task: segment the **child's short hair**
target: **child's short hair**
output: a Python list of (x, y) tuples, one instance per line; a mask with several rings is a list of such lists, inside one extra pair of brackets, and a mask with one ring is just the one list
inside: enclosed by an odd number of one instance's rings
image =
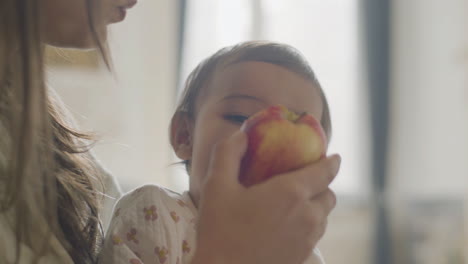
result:
[(309, 64), (302, 54), (296, 49), (290, 45), (279, 43), (263, 41), (248, 41), (233, 46), (222, 48), (214, 54), (203, 61), (191, 72), (187, 79), (181, 99), (177, 107), (176, 112), (185, 112), (190, 116), (194, 116), (196, 103), (198, 97), (202, 90), (209, 82), (215, 72), (218, 68), (241, 62), (254, 61), (270, 63), (284, 68), (299, 75), (315, 84), (319, 90), (320, 95), (323, 102), (323, 109), (320, 121), (328, 140), (330, 140), (331, 134), (331, 121), (328, 103), (320, 84)]

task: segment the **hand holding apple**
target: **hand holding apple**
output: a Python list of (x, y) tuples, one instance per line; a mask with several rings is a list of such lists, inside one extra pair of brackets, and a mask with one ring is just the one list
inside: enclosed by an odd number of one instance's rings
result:
[(325, 156), (327, 148), (327, 140), (324, 132), (319, 122), (313, 116), (306, 113), (299, 115), (289, 110), (285, 106), (278, 105), (272, 106), (254, 115), (246, 120), (241, 128), (248, 136), (248, 149), (242, 161), (239, 180), (246, 187), (262, 182), (275, 175), (297, 169), (316, 161)]

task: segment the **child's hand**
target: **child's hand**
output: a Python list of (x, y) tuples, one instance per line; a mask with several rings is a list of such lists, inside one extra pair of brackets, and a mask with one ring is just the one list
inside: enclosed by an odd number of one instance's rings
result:
[(308, 257), (324, 233), (328, 215), (335, 205), (336, 199), (334, 194), (328, 187), (338, 172), (340, 164), (340, 159), (338, 155), (327, 158), (302, 169), (275, 177), (265, 182), (246, 189), (238, 181), (239, 165), (246, 148), (247, 142), (246, 135), (240, 132), (216, 146), (212, 156), (209, 174), (202, 193), (200, 208), (200, 216), (197, 251), (192, 264), (199, 263), (220, 263), (225, 264), (236, 263), (249, 264), (300, 263)]

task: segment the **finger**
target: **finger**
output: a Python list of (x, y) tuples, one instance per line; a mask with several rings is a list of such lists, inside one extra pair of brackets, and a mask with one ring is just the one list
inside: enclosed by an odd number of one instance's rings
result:
[(312, 198), (325, 191), (336, 176), (339, 170), (341, 159), (339, 155), (333, 155), (329, 157), (307, 166), (301, 169), (278, 175), (272, 180), (272, 184), (278, 184), (285, 187), (292, 186), (292, 190), (299, 192), (303, 192), (304, 197)]
[(318, 242), (322, 239), (326, 232), (327, 227), (328, 223), (328, 219), (326, 217), (320, 224), (317, 228), (316, 232), (311, 236), (311, 240), (310, 243), (312, 248), (314, 248), (316, 247)]
[(240, 130), (227, 139), (217, 144), (212, 151), (209, 169), (208, 171), (207, 180), (205, 184), (210, 185), (214, 185), (213, 188), (217, 188), (219, 190), (225, 190), (228, 188), (239, 187), (240, 185), (238, 179), (240, 164), (247, 147), (247, 138), (245, 133)]
[(324, 235), (328, 221), (328, 218), (330, 213), (336, 205), (336, 196), (332, 190), (328, 189), (328, 190), (320, 194), (310, 202), (307, 206), (308, 209), (305, 210), (306, 214), (307, 223), (312, 229), (312, 235), (311, 239), (316, 242)]
[(307, 228), (307, 232), (309, 237), (310, 246), (315, 248), (315, 244), (320, 240), (320, 238), (324, 235), (326, 228), (328, 220), (328, 215), (320, 204), (316, 203), (309, 203), (305, 208), (304, 213), (304, 223)]
[(335, 193), (329, 188), (325, 191), (326, 192), (321, 193), (312, 199), (311, 202), (317, 204), (324, 211), (326, 215), (329, 215), (332, 210), (336, 207), (336, 202), (337, 202)]

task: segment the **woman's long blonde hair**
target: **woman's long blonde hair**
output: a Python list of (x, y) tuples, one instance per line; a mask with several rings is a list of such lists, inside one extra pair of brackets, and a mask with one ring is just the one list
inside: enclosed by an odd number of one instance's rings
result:
[[(9, 215), (16, 237), (16, 261), (21, 259), (20, 244), (24, 244), (31, 248), (38, 258), (46, 254), (54, 254), (53, 248), (48, 245), (47, 239), (57, 239), (75, 263), (95, 263), (102, 235), (98, 214), (100, 195), (96, 184), (100, 182), (93, 164), (89, 158), (87, 143), (90, 138), (86, 135), (75, 131), (63, 116), (55, 98), (49, 94), (44, 81), (44, 48), (41, 40), (39, 7), (42, 1), (32, 0), (1, 0), (0, 5), (0, 214)], [(95, 33), (96, 43), (103, 53), (104, 49)], [(91, 31), (95, 32), (91, 14), (89, 16)], [(87, 0), (89, 13), (91, 6), (91, 0)]]

